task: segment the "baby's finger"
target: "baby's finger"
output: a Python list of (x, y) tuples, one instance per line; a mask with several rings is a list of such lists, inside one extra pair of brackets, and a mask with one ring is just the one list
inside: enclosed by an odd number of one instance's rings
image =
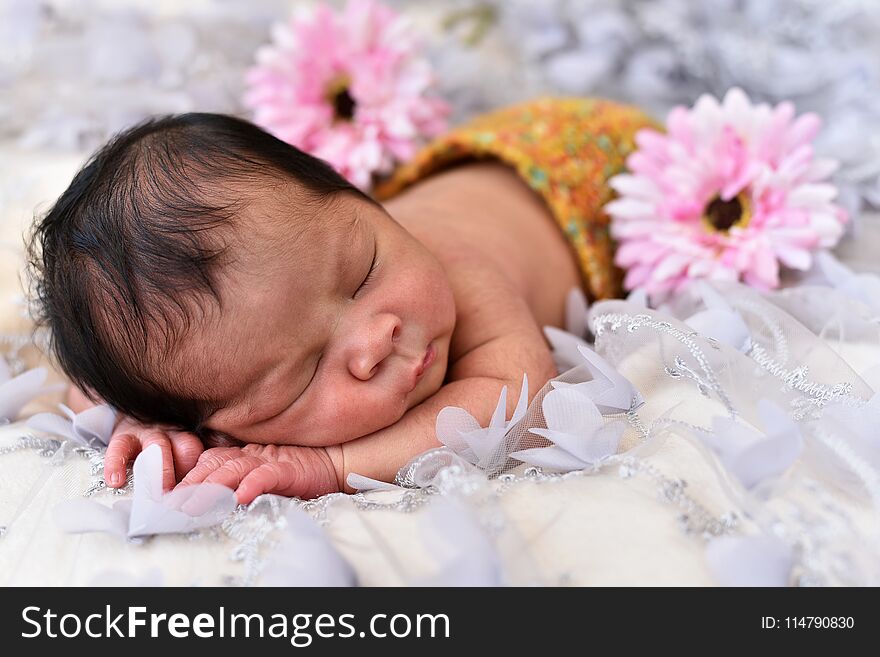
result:
[(133, 434), (123, 433), (112, 437), (105, 454), (104, 461), (104, 479), (107, 485), (114, 488), (124, 486), (126, 479), (126, 470), (129, 462), (133, 460), (142, 448), (140, 442)]
[(178, 486), (184, 486), (203, 482), (207, 477), (228, 461), (241, 456), (241, 450), (238, 448), (213, 448), (203, 452), (199, 457), (196, 466), (184, 477)]
[(229, 460), (204, 480), (205, 483), (213, 483), (223, 485), (234, 490), (238, 487), (247, 474), (263, 465), (266, 462), (256, 457), (250, 456), (239, 456), (241, 457)]
[(258, 496), (264, 493), (270, 493), (296, 495), (287, 491), (296, 478), (289, 470), (293, 469), (291, 464), (274, 462), (262, 465), (248, 473), (241, 481), (235, 492), (236, 497), (239, 504), (249, 504)]
[(194, 434), (187, 432), (181, 432), (173, 431), (169, 433), (176, 476), (177, 479), (181, 479), (195, 467), (200, 457), (204, 450), (204, 446), (199, 438)]
[(322, 473), (311, 473), (304, 470), (301, 464), (293, 462), (274, 462), (263, 465), (248, 474), (242, 480), (236, 491), (237, 500), (241, 504), (248, 504), (260, 494), (269, 493), (310, 499), (338, 490), (338, 484)]
[(165, 432), (160, 430), (147, 432), (141, 439), (142, 450), (146, 450), (149, 446), (156, 445), (160, 447), (162, 459), (162, 483), (163, 491), (167, 491), (172, 489), (176, 483), (172, 450), (170, 440)]

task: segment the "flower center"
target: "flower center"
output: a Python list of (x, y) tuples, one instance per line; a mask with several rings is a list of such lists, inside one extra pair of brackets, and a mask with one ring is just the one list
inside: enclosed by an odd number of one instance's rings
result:
[(718, 232), (727, 232), (734, 227), (746, 227), (751, 217), (750, 201), (745, 194), (741, 193), (735, 197), (726, 201), (716, 195), (704, 210), (703, 221), (711, 230)]
[(350, 80), (347, 75), (340, 75), (332, 80), (328, 86), (325, 95), (327, 102), (333, 107), (334, 113), (334, 120), (350, 121), (354, 115), (354, 110), (356, 106), (356, 102), (349, 92)]

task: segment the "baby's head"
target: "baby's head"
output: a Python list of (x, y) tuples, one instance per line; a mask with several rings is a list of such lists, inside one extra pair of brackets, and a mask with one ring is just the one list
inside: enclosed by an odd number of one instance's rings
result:
[[(94, 155), (36, 227), (28, 242), (36, 320), (49, 328), (53, 355), (74, 383), (142, 422), (169, 424), (207, 437), (216, 432), (248, 442), (311, 445), (337, 444), (388, 426), (442, 386), (456, 314), (447, 276), (436, 258), (377, 204), (323, 163), (244, 121), (224, 115), (188, 114), (148, 122), (121, 133)], [(420, 366), (429, 348), (436, 358), (420, 376)]]

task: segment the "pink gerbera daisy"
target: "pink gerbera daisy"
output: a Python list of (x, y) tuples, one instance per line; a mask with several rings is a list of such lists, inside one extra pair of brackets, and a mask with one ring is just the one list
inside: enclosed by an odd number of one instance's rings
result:
[(425, 95), (434, 82), (430, 65), (419, 54), (408, 24), (390, 8), (373, 0), (351, 0), (340, 14), (322, 3), (310, 10), (299, 11), (287, 25), (275, 25), (273, 44), (258, 51), (258, 64), (248, 72), (245, 103), (254, 110), (254, 121), (281, 139), (325, 160), (361, 189), (369, 189), (372, 175), (390, 172), (395, 162), (411, 158), (421, 140), (444, 131), (449, 108), (443, 100)]
[(721, 105), (711, 96), (703, 95), (691, 111), (681, 106), (672, 110), (667, 121), (667, 135), (646, 128), (635, 135), (638, 148), (626, 161), (631, 173), (613, 177), (609, 183), (621, 196), (605, 207), (612, 220), (612, 233), (619, 243), (615, 263), (627, 270), (626, 289), (642, 288), (654, 295), (680, 290), (690, 279), (739, 280), (760, 289), (772, 289), (779, 285), (780, 264), (802, 271), (810, 267), (814, 249), (832, 247), (840, 237), (848, 215), (833, 202), (837, 189), (824, 181), (837, 167), (836, 161), (815, 158), (810, 143), (821, 125), (817, 116), (807, 113), (794, 120), (794, 107), (789, 103), (752, 105), (742, 89), (730, 89)]

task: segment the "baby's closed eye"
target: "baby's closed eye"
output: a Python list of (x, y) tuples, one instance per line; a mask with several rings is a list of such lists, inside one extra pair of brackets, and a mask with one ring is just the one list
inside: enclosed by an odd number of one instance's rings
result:
[(368, 286), (372, 281), (374, 279), (377, 268), (378, 247), (374, 240), (374, 247), (373, 256), (367, 274), (353, 296), (356, 299), (362, 290)]

